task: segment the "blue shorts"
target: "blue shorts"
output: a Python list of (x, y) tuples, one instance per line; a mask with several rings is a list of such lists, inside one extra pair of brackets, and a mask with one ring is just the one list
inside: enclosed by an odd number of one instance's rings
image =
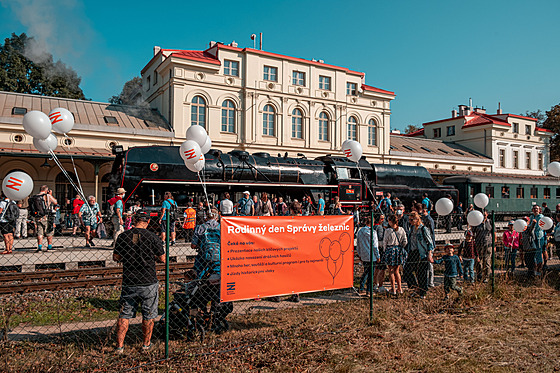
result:
[[(162, 220), (160, 224), (160, 232), (162, 233), (166, 233), (167, 231), (167, 224), (166, 220)], [(175, 223), (172, 221), (170, 221), (169, 227), (169, 231), (170, 233), (175, 232)]]
[(137, 309), (139, 304), (141, 304), (142, 315), (144, 320), (150, 320), (156, 318), (158, 314), (159, 288), (158, 282), (154, 284), (141, 286), (123, 286), (120, 300), (121, 310), (119, 318), (126, 319), (136, 318)]

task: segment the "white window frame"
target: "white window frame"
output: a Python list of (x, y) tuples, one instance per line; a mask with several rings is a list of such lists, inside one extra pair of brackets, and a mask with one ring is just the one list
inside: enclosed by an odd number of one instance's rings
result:
[(348, 119), (347, 124), (347, 139), (349, 140), (353, 140), (357, 141), (357, 120), (354, 116), (350, 116)]
[(265, 65), (263, 68), (263, 80), (275, 82), (279, 81), (278, 80), (278, 68), (276, 67)]
[(357, 83), (347, 82), (346, 93), (346, 95), (353, 96), (357, 96)]
[(234, 76), (238, 77), (239, 75), (239, 63), (238, 61), (230, 60), (226, 60), (228, 59), (224, 60), (224, 75)]
[(200, 125), (204, 128), (206, 128), (206, 111), (207, 107), (206, 100), (201, 95), (195, 95), (191, 101), (191, 125)]
[(292, 85), (299, 86), (304, 86), (305, 88), (305, 72), (294, 70), (293, 69), (292, 76)]
[(263, 135), (266, 136), (275, 136), (275, 124), (276, 111), (272, 105), (268, 104), (264, 106), (263, 111)]
[(377, 139), (376, 132), (377, 125), (374, 119), (370, 119), (368, 122), (368, 145), (372, 146), (376, 146)]
[(222, 119), (221, 132), (235, 133), (235, 105), (232, 100), (227, 99), (223, 101), (222, 106), (222, 111), (221, 113)]
[(331, 77), (327, 76), (319, 75), (319, 89), (330, 91), (331, 89)]
[(292, 112), (292, 138), (299, 139), (303, 139), (303, 113), (300, 108), (295, 108)]
[(322, 141), (329, 141), (329, 117), (327, 113), (323, 111), (319, 115), (319, 140)]

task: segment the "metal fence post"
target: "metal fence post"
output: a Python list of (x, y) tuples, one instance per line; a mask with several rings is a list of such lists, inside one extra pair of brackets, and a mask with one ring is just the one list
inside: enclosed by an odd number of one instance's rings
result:
[(170, 212), (166, 210), (166, 240), (165, 244), (166, 246), (165, 253), (166, 251), (165, 270), (165, 358), (168, 359), (169, 357), (169, 262), (170, 232)]
[(374, 216), (374, 210), (372, 207), (371, 211), (370, 232), (370, 273), (368, 281), (369, 281), (370, 297), (369, 301), (370, 313), (370, 322), (374, 321), (373, 320), (373, 291), (374, 265), (373, 256), (374, 252), (373, 243)]
[(496, 244), (495, 240), (496, 236), (495, 221), (495, 213), (493, 209), (491, 214), (492, 220), (492, 272), (491, 283), (492, 293), (494, 293), (495, 289), (495, 246)]

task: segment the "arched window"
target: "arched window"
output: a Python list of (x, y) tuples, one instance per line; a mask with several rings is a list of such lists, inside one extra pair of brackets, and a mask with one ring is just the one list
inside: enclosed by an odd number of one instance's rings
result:
[(292, 138), (296, 138), (301, 139), (303, 138), (302, 134), (303, 120), (303, 116), (301, 110), (297, 108), (293, 110), (292, 115)]
[(235, 133), (235, 107), (234, 103), (230, 100), (225, 100), (222, 104), (222, 126), (221, 131), (225, 132)]
[(329, 118), (326, 112), (321, 112), (319, 116), (319, 140), (326, 141), (330, 140), (329, 139), (328, 132), (329, 126), (328, 124)]
[(376, 124), (374, 120), (372, 119), (371, 118), (368, 122), (368, 145), (372, 146), (376, 146)]
[[(57, 200), (60, 206), (65, 206), (65, 198), (71, 200), (78, 194), (72, 186), (69, 181), (64, 174), (65, 173), (60, 172), (55, 179), (55, 185), (54, 196)], [(77, 182), (75, 174), (69, 171), (68, 174), (71, 178), (73, 182), (77, 185)]]
[(355, 117), (351, 116), (350, 116), (348, 120), (347, 127), (347, 139), (350, 140), (357, 140), (356, 134), (357, 130), (357, 121)]
[(274, 108), (270, 105), (266, 105), (263, 109), (263, 135), (271, 136), (275, 136), (275, 112)]
[(205, 128), (206, 120), (206, 102), (203, 97), (199, 96), (194, 96), (191, 102), (191, 125), (200, 125)]

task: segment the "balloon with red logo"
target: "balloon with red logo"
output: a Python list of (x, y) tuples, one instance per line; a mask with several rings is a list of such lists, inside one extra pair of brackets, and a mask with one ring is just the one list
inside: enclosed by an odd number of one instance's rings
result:
[(200, 125), (192, 125), (187, 129), (186, 134), (186, 139), (189, 140), (195, 141), (200, 147), (204, 146), (205, 143), (208, 137), (206, 130)]
[(23, 120), (23, 127), (26, 132), (34, 138), (42, 139), (46, 139), (51, 134), (52, 126), (50, 119), (47, 115), (40, 111), (30, 111), (24, 115)]
[(357, 162), (359, 161), (361, 157), (363, 152), (362, 147), (360, 143), (354, 140), (351, 140), (344, 143), (343, 144), (342, 150), (344, 154), (348, 159), (352, 161)]
[(180, 154), (184, 161), (189, 164), (193, 164), (199, 161), (200, 157), (202, 153), (201, 149), (198, 143), (192, 140), (187, 140), (181, 144), (180, 149)]
[(544, 217), (539, 220), (538, 224), (541, 229), (546, 231), (547, 230), (551, 229), (554, 224), (551, 218), (547, 217)]
[(185, 166), (191, 171), (195, 173), (197, 173), (203, 170), (205, 165), (205, 158), (202, 154), (198, 161), (193, 164), (187, 163), (185, 160)]
[(6, 197), (12, 200), (21, 200), (25, 198), (30, 195), (34, 188), (34, 184), (32, 178), (27, 174), (23, 172), (19, 171), (15, 171), (10, 173), (3, 179), (2, 186), (2, 191)]
[(55, 108), (50, 112), (48, 116), (52, 125), (52, 129), (56, 132), (61, 134), (65, 134), (69, 132), (73, 128), (74, 124), (74, 117), (70, 111), (64, 108)]

